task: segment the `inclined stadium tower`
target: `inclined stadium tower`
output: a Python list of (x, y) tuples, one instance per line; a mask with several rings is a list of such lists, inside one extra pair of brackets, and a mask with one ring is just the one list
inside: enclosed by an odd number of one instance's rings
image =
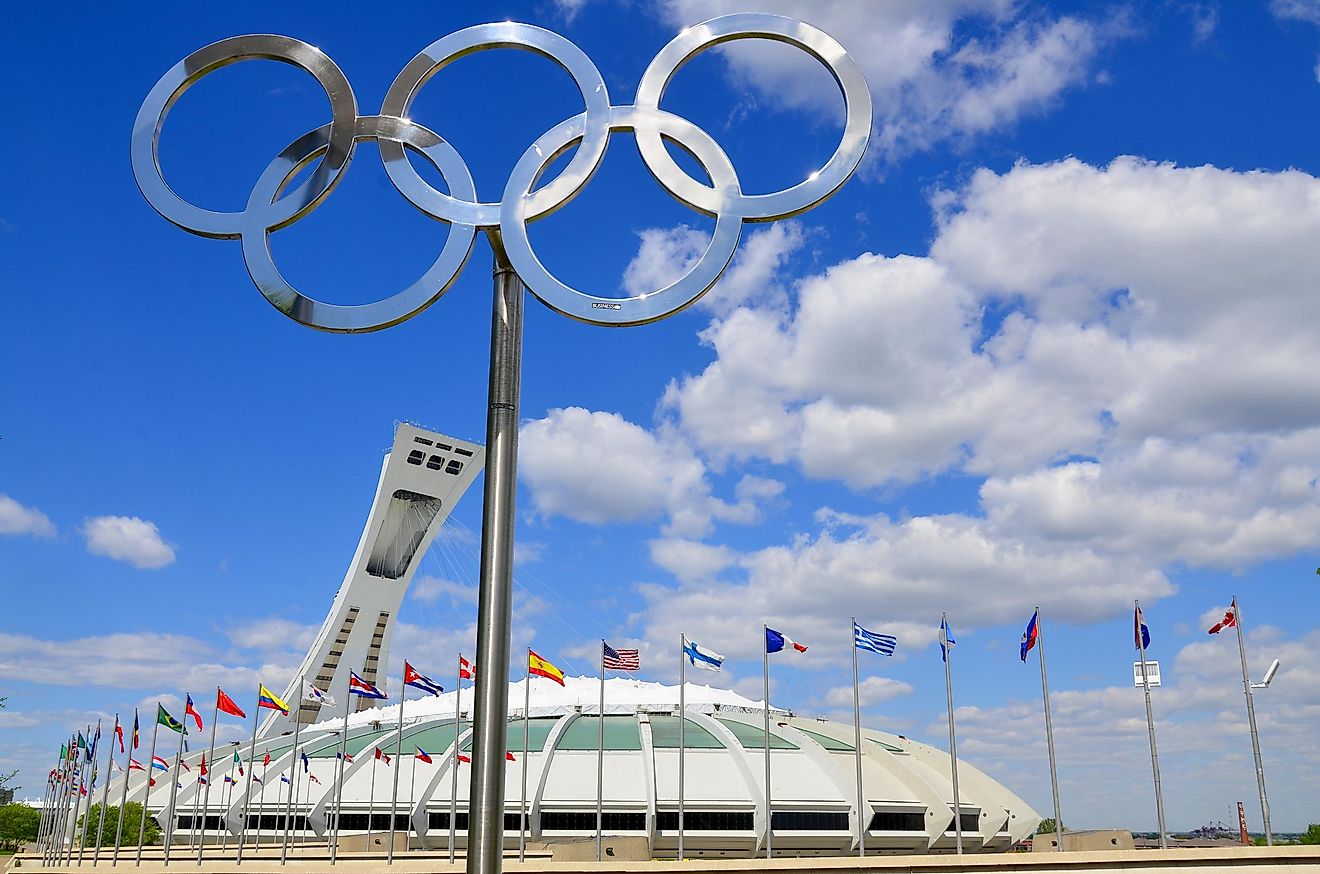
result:
[[(259, 829), (265, 842), (282, 839), (287, 805), (292, 796), (292, 841), (325, 845), (335, 814), (337, 759), (345, 706), (351, 706), (339, 825), (340, 836), (389, 832), (393, 769), (400, 769), (394, 827), (411, 835), (411, 846), (448, 847), (452, 815), (457, 848), (465, 846), (470, 767), (455, 754), (470, 754), (472, 688), (405, 702), (401, 740), (398, 704), (352, 699), (345, 692), (350, 668), (399, 697), (398, 676), (386, 676), (392, 625), (418, 561), (484, 461), (484, 448), (401, 423), (381, 473), (372, 509), (349, 571), (299, 673), (334, 697), (336, 705), (302, 702), (292, 682), (285, 696), (301, 723), (296, 750), (291, 716), (263, 721), (252, 759), (260, 784), (238, 776), (235, 753), (248, 760), (249, 741), (218, 746), (209, 764), (210, 793), (196, 781), (204, 746), (192, 747), (172, 811), (168, 779), (159, 780), (147, 799), (147, 774), (136, 770), (114, 780), (109, 794), (115, 798), (128, 778), (128, 801), (145, 801), (162, 825), (175, 817), (174, 843), (234, 841), (247, 815), (248, 840)], [(747, 858), (764, 850), (768, 826), (777, 855), (840, 855), (857, 852), (856, 750), (853, 725), (803, 717), (771, 708), (772, 812), (765, 809), (763, 704), (728, 691), (688, 683), (686, 694), (683, 854)], [(523, 681), (511, 683), (507, 742), (516, 759), (506, 763), (505, 847), (517, 850), (520, 834), (522, 768), (527, 768), (527, 838), (546, 841), (595, 837), (599, 680), (569, 677), (564, 688), (548, 680), (533, 679), (524, 760)], [(646, 837), (653, 857), (675, 857), (678, 845), (678, 687), (620, 678), (605, 681), (603, 827), (606, 835)], [(948, 753), (901, 736), (864, 728), (861, 750), (867, 854), (910, 854), (955, 851), (953, 796)], [(1002, 852), (1033, 833), (1041, 818), (1021, 798), (962, 760), (959, 767), (964, 852)], [(389, 765), (374, 755), (377, 748), (393, 760)]]

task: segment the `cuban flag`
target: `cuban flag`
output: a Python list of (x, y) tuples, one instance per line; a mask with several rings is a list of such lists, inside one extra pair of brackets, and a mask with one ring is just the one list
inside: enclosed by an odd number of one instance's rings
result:
[(350, 671), (349, 692), (365, 698), (382, 700), (387, 699), (386, 693), (373, 684), (364, 680), (354, 672)]
[(725, 656), (704, 648), (694, 642), (684, 638), (683, 653), (693, 667), (711, 671), (721, 671)]
[(442, 686), (418, 672), (405, 660), (404, 684), (437, 696), (444, 692)]
[(1026, 662), (1029, 651), (1037, 644), (1039, 635), (1038, 622), (1038, 608), (1033, 614), (1022, 636), (1020, 651), (1020, 655), (1022, 662)]
[(807, 646), (797, 642), (777, 631), (766, 627), (765, 632), (766, 640), (765, 644), (767, 654), (779, 652), (789, 647), (800, 653), (807, 651)]
[(419, 761), (428, 764), (432, 764), (433, 762), (432, 757), (419, 747), (417, 745), (415, 758)]

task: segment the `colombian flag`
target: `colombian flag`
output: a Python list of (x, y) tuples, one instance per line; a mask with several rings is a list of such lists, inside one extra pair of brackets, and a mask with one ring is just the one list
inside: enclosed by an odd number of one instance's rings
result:
[(287, 704), (263, 685), (265, 684), (259, 684), (259, 708), (264, 708), (278, 710), (285, 716), (289, 716), (289, 708)]
[(564, 675), (561, 670), (529, 649), (528, 651), (529, 659), (528, 671), (530, 675), (538, 676), (552, 680), (564, 687)]

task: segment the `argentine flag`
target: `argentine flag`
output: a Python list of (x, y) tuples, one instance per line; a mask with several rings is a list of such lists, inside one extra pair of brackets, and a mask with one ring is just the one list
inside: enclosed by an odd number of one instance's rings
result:
[(720, 671), (725, 657), (717, 653), (706, 649), (691, 641), (684, 640), (683, 653), (693, 667), (712, 671)]

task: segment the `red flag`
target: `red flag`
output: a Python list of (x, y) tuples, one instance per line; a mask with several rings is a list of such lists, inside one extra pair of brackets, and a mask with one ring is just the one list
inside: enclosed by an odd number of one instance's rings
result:
[(516, 761), (515, 757), (511, 751), (506, 751), (506, 761)]
[(195, 719), (196, 725), (199, 732), (203, 729), (203, 724), (200, 715), (193, 706), (190, 695), (188, 695), (186, 699), (185, 718), (190, 715)]
[(1235, 597), (1231, 606), (1222, 620), (1211, 627), (1208, 631), (1209, 634), (1215, 634), (1226, 628), (1236, 627)]
[(140, 763), (135, 760), (130, 758), (129, 770), (146, 770)]
[(389, 756), (383, 753), (381, 749), (377, 746), (375, 749), (375, 759), (384, 761), (384, 763), (388, 766), (391, 760)]
[(271, 757), (268, 751), (264, 757), (263, 766), (270, 765)]
[(205, 777), (208, 773), (208, 771), (205, 753), (203, 753), (201, 758), (200, 771), (200, 776)]
[(320, 785), (321, 781), (313, 774), (309, 774), (309, 780), (316, 783)]
[(459, 655), (459, 675), (460, 679), (474, 679), (475, 674), (475, 670), (472, 664), (465, 658)]
[(471, 761), (470, 757), (467, 756), (460, 753), (457, 757), (458, 761), (465, 763), (470, 763)]
[(120, 724), (116, 715), (116, 717), (114, 732), (119, 744), (120, 752), (124, 754), (125, 750), (124, 735), (123, 728)]
[(218, 688), (217, 707), (219, 711), (241, 718), (245, 719), (247, 714), (222, 690)]

